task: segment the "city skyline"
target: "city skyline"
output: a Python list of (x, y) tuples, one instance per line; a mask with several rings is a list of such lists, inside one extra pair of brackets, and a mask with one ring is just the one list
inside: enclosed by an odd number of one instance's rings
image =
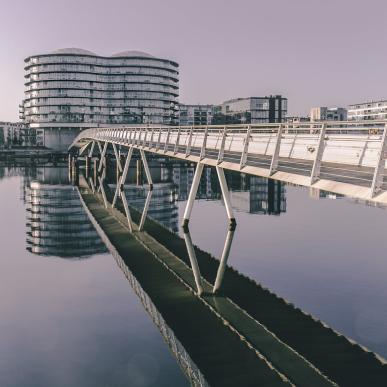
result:
[(387, 54), (380, 49), (386, 30), (383, 21), (383, 10), (387, 10), (387, 5), (378, 0), (371, 1), (372, 9), (378, 9), (377, 13), (364, 14), (363, 10), (347, 0), (330, 4), (319, 0), (269, 3), (248, 1), (224, 4), (220, 1), (187, 3), (170, 0), (159, 4), (154, 1), (143, 4), (115, 0), (107, 10), (102, 1), (83, 1), (80, 5), (71, 0), (61, 5), (42, 0), (33, 5), (19, 1), (2, 3), (3, 20), (0, 47), (4, 55), (1, 62), (0, 82), (3, 86), (0, 92), (0, 120), (17, 121), (19, 104), (23, 98), (24, 82), (24, 59), (30, 55), (67, 47), (79, 47), (104, 55), (126, 50), (141, 50), (159, 57), (169, 58), (180, 64), (180, 103), (217, 104), (231, 98), (261, 95), (281, 94), (289, 99), (288, 115), (305, 115), (312, 106), (344, 106), (361, 101), (387, 98), (382, 85), (387, 81), (387, 75), (383, 72)]

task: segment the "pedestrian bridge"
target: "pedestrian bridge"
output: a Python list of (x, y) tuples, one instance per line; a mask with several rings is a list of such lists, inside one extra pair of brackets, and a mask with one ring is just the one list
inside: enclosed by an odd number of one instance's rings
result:
[(204, 164), (216, 167), (221, 181), (223, 176), (222, 171), (227, 169), (264, 177), (268, 177), (289, 183), (315, 188), (349, 196), (362, 200), (387, 204), (387, 182), (385, 174), (386, 152), (386, 135), (387, 121), (360, 122), (356, 121), (337, 122), (326, 121), (317, 123), (298, 123), (204, 126), (130, 126), (87, 129), (81, 132), (70, 147), (70, 152), (80, 147), (79, 154), (83, 153), (87, 150), (90, 157), (98, 149), (102, 160), (107, 152), (108, 144), (112, 144), (115, 155), (118, 159), (117, 145), (122, 148), (138, 149), (144, 159), (145, 151), (198, 163), (196, 176), (199, 180)]

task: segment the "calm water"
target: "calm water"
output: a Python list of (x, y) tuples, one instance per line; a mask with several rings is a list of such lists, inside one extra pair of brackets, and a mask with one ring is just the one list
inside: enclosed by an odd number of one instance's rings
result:
[[(0, 386), (183, 386), (189, 384), (162, 336), (112, 257), (106, 250), (81, 209), (75, 193), (68, 184), (66, 168), (0, 168), (0, 227), (2, 246), (0, 265)], [(230, 256), (229, 264), (334, 328), (387, 358), (387, 303), (386, 210), (355, 203), (349, 200), (256, 178), (231, 173), (227, 177), (232, 191), (232, 199), (238, 224)], [(225, 209), (221, 201), (214, 171), (208, 168), (204, 174), (191, 219), (190, 228), (193, 243), (219, 257), (226, 236), (227, 222)], [(149, 212), (151, 216), (178, 233), (194, 168), (162, 163), (151, 169), (156, 183)], [(132, 184), (126, 188), (132, 205), (142, 208), (147, 190)], [(34, 212), (33, 201), (37, 194), (46, 216)]]

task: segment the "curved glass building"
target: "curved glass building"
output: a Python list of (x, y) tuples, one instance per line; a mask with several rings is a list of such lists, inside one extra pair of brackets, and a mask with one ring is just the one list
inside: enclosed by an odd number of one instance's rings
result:
[(166, 125), (177, 124), (177, 100), (179, 92), (179, 79), (178, 64), (172, 60), (157, 58), (141, 51), (124, 51), (108, 57), (104, 57), (83, 49), (70, 48), (58, 50), (47, 54), (31, 56), (25, 59), (25, 99), (23, 105), (25, 122), (42, 133), (41, 141), (45, 146), (58, 150), (65, 150), (81, 128), (109, 125), (138, 124), (162, 124)]

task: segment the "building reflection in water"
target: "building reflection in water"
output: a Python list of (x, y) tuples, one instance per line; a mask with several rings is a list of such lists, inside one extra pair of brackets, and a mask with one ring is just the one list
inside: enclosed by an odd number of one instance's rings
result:
[[(226, 177), (228, 182), (232, 204), (235, 210), (255, 214), (259, 214), (278, 215), (283, 212), (286, 212), (286, 189), (284, 183), (263, 177), (251, 176), (236, 172), (226, 171)], [(169, 176), (176, 187), (177, 200), (182, 201), (187, 200), (195, 170), (194, 166), (175, 165), (169, 170)], [(198, 190), (197, 199), (214, 200), (221, 200), (221, 192), (216, 172), (213, 168), (206, 167), (204, 171)], [(162, 175), (168, 175), (165, 171)]]
[(106, 248), (95, 230), (83, 208), (76, 190), (68, 182), (68, 172), (66, 167), (38, 167), (33, 175), (27, 176), (24, 181), (24, 197), (27, 213), (27, 250), (35, 254), (79, 259), (88, 257), (94, 254), (106, 252)]

